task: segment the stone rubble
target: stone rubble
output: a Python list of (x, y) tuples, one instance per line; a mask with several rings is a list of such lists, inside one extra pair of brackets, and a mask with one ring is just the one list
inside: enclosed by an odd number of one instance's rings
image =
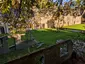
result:
[(79, 56), (83, 56), (85, 53), (85, 42), (84, 41), (76, 40), (77, 41), (73, 40), (72, 39), (73, 45), (73, 51), (74, 49), (75, 53), (76, 51)]
[[(85, 53), (85, 42), (80, 40), (72, 40), (73, 44), (73, 51), (75, 51), (78, 55), (83, 57)], [(67, 48), (65, 44), (64, 47), (60, 48), (60, 55), (62, 56), (68, 53), (67, 50)], [(57, 44), (58, 43), (62, 41), (64, 40), (57, 40)]]

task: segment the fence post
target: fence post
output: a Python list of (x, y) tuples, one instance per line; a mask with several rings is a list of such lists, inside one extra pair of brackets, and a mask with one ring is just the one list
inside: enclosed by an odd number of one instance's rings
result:
[(69, 41), (67, 44), (67, 50), (69, 55), (71, 55), (73, 51), (73, 45), (72, 41)]
[(9, 50), (8, 45), (7, 38), (8, 40), (7, 36), (3, 36), (5, 37), (2, 37), (2, 41), (3, 45), (2, 43), (3, 47), (2, 46), (3, 49), (3, 53), (8, 53)]
[(16, 38), (13, 37), (14, 43), (15, 51), (16, 49)]
[(54, 46), (50, 48), (51, 49), (46, 50), (45, 55), (45, 64), (60, 64), (60, 48), (58, 46)]

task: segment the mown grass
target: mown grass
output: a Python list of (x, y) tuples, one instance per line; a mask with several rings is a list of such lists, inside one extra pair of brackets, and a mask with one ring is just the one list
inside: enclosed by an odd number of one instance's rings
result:
[(66, 26), (63, 28), (75, 29), (81, 30), (85, 30), (85, 24), (75, 24), (77, 25)]

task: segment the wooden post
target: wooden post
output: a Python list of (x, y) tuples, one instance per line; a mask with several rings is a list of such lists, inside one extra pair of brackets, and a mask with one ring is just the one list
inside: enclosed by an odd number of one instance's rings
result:
[(8, 53), (9, 50), (7, 40), (7, 36), (4, 36), (0, 38), (0, 39), (2, 43), (2, 47), (0, 49), (0, 54)]
[(57, 46), (53, 46), (52, 48), (48, 49), (46, 53), (45, 54), (45, 64), (60, 64), (60, 48)]
[(71, 55), (73, 51), (73, 45), (72, 41), (69, 41), (69, 43), (67, 43), (67, 50), (69, 55)]
[(16, 51), (16, 40), (13, 36), (14, 42), (14, 46)]
[(8, 46), (8, 42), (7, 41), (8, 37), (6, 36), (4, 36), (3, 39), (3, 45), (4, 53), (8, 53), (9, 49)]

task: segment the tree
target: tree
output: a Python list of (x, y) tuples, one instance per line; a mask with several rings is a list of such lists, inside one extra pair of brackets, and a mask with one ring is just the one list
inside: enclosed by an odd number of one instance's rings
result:
[(80, 0), (76, 0), (78, 6), (79, 6), (81, 1)]
[(45, 8), (48, 1), (49, 0), (36, 0), (36, 3), (38, 7), (42, 9), (43, 8)]
[[(1, 12), (3, 17), (1, 18), (3, 18), (2, 21), (6, 23), (9, 23), (13, 28), (17, 30), (17, 28), (25, 24), (26, 24), (26, 20), (30, 17), (32, 17), (32, 13), (33, 14), (31, 9), (35, 2), (36, 1), (30, 0), (3, 0), (5, 1), (1, 3), (1, 7), (0, 8), (1, 8)], [(31, 15), (30, 13), (31, 11)], [(20, 24), (21, 24), (21, 25), (20, 26)], [(18, 25), (19, 25), (19, 26), (18, 27)]]

